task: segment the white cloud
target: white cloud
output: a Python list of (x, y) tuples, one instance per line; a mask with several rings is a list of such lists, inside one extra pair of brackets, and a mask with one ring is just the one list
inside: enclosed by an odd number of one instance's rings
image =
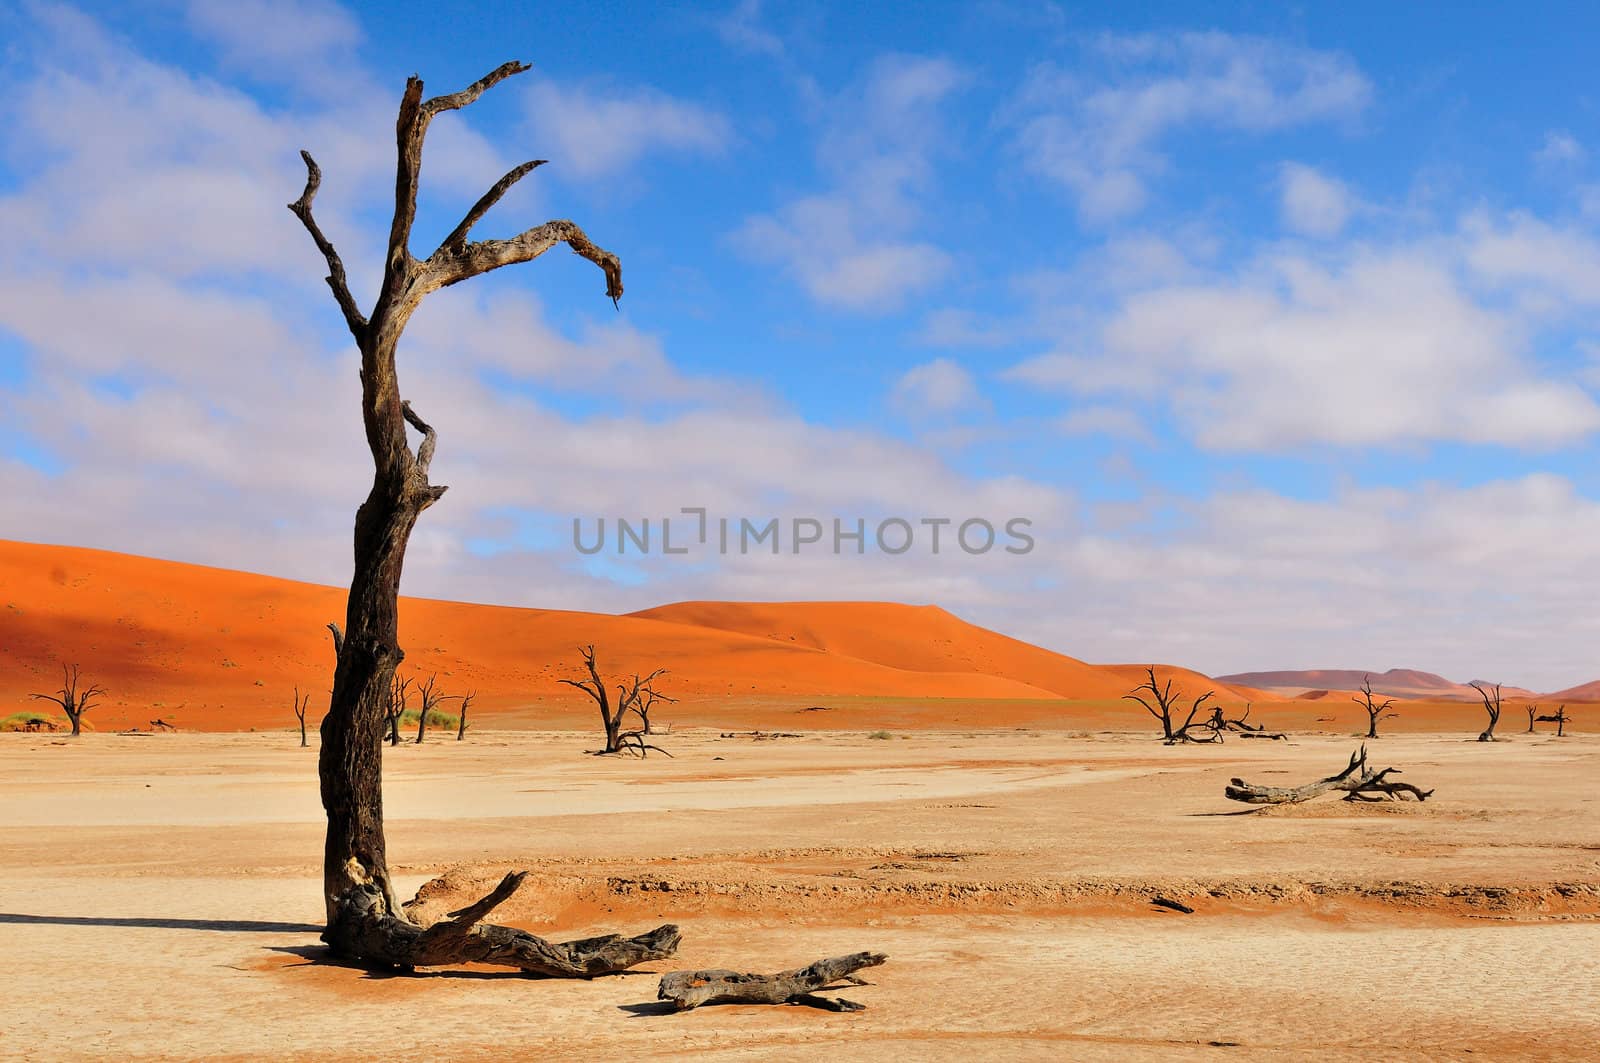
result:
[(1496, 285), (1517, 287), (1547, 307), (1564, 303), (1590, 307), (1600, 302), (1600, 241), (1587, 231), (1574, 227), (1558, 227), (1522, 211), (1498, 218), (1479, 211), (1467, 217), (1462, 225), (1466, 263), (1481, 277)]
[(357, 20), (342, 6), (322, 0), (189, 0), (185, 10), (188, 24), (195, 33), (215, 44), (224, 63), (248, 74), (303, 87), (329, 88), (351, 65), (355, 48), (364, 38)]
[(783, 265), (817, 303), (863, 312), (887, 312), (898, 308), (909, 296), (929, 288), (945, 276), (950, 267), (950, 257), (931, 243), (876, 240), (858, 235), (853, 206), (843, 200), (817, 197), (789, 202), (775, 214), (752, 217), (734, 236), (735, 245), (751, 258)]
[(1281, 214), (1286, 227), (1303, 235), (1325, 238), (1336, 236), (1342, 231), (1353, 209), (1351, 193), (1343, 183), (1303, 164), (1285, 163), (1280, 170)]
[(1103, 222), (1135, 212), (1145, 204), (1148, 178), (1163, 171), (1167, 161), (1160, 148), (1162, 139), (1179, 129), (1208, 128), (1260, 134), (1307, 124), (1348, 120), (1361, 113), (1372, 97), (1372, 86), (1352, 60), (1340, 53), (1315, 50), (1257, 38), (1214, 32), (1100, 37), (1092, 50), (1106, 71), (1100, 78), (1078, 69), (1046, 64), (1032, 71), (1013, 109), (1017, 145), (1028, 168), (1071, 189), (1086, 220)]
[(885, 312), (899, 308), (908, 297), (931, 288), (950, 271), (951, 257), (934, 244), (908, 236), (922, 216), (917, 200), (932, 182), (930, 156), (942, 139), (938, 109), (967, 80), (963, 71), (944, 60), (890, 55), (877, 61), (862, 84), (830, 104), (830, 122), (818, 140), (819, 165), (832, 176), (832, 188), (825, 194), (800, 197), (770, 213), (752, 217), (732, 235), (735, 246), (751, 258), (783, 266), (817, 303), (863, 312)]
[(891, 393), (891, 403), (908, 416), (917, 417), (947, 414), (984, 404), (971, 372), (948, 358), (940, 358), (909, 369), (896, 382)]
[(737, 4), (724, 15), (712, 21), (712, 28), (727, 46), (746, 53), (774, 58), (785, 57), (786, 49), (780, 37), (761, 24), (762, 5), (761, 0), (740, 0)]
[(1088, 405), (1076, 408), (1063, 415), (1057, 422), (1056, 427), (1062, 434), (1075, 437), (1102, 436), (1138, 442), (1149, 442), (1154, 439), (1144, 420), (1134, 411), (1125, 407)]
[(1528, 358), (1521, 322), (1477, 303), (1446, 263), (1419, 249), (1381, 252), (1357, 251), (1329, 265), (1296, 255), (1267, 259), (1239, 277), (1224, 282), (1156, 287), (1127, 297), (1104, 327), (1100, 352), (1055, 352), (1028, 361), (1010, 371), (1018, 379), (1079, 394), (1127, 393), (1166, 401), (1201, 446), (1222, 450), (1278, 450), (1306, 445), (1387, 446), (1434, 440), (1535, 447), (1573, 444), (1600, 428), (1600, 409), (1587, 392), (1568, 379), (1543, 377)]
[(1582, 160), (1586, 154), (1581, 144), (1571, 135), (1564, 131), (1554, 130), (1547, 132), (1541, 146), (1534, 154), (1534, 161), (1543, 166), (1558, 166)]
[(728, 118), (704, 105), (671, 96), (649, 87), (562, 86), (548, 80), (535, 83), (527, 92), (526, 107), (536, 148), (564, 173), (584, 178), (610, 175), (627, 169), (643, 156), (657, 151), (720, 155), (734, 138)]
[[(1095, 602), (1095, 609), (1045, 614), (1023, 620), (1019, 632), (1093, 660), (1164, 660), (1218, 673), (1264, 668), (1424, 668), (1459, 680), (1481, 676), (1550, 691), (1594, 677), (1594, 665), (1577, 647), (1600, 636), (1600, 623), (1586, 605), (1600, 588), (1600, 503), (1582, 497), (1561, 476), (1534, 474), (1467, 487), (1427, 482), (1411, 489), (1350, 487), (1325, 500), (1307, 501), (1259, 489), (1218, 493), (1201, 500), (1146, 495), (1146, 516), (1129, 527), (1087, 529), (1053, 557), (1059, 581), (1079, 600)], [(1551, 616), (1562, 617), (1563, 636), (1551, 637)]]

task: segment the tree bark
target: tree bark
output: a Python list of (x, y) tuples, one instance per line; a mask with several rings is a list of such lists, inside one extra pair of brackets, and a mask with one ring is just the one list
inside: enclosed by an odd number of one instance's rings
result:
[(527, 872), (512, 872), (490, 894), (425, 929), (394, 913), (376, 884), (365, 884), (340, 895), (336, 917), (331, 921), (323, 938), (343, 957), (382, 966), (409, 970), (419, 967), (446, 966), (472, 962), (506, 966), (545, 976), (586, 978), (623, 971), (643, 962), (671, 957), (680, 941), (680, 930), (671, 923), (634, 938), (610, 935), (555, 944), (518, 929), (480, 922), (520, 886)]
[(671, 1001), (676, 1011), (690, 1010), (705, 1004), (735, 1003), (764, 1004), (795, 1003), (837, 1011), (864, 1011), (864, 1005), (839, 998), (825, 998), (814, 995), (840, 981), (855, 985), (869, 984), (853, 976), (856, 970), (883, 964), (887, 958), (883, 953), (860, 952), (855, 954), (817, 961), (809, 966), (769, 975), (752, 974), (719, 969), (672, 972), (662, 977), (658, 989), (658, 999)]
[[(326, 280), (360, 352), (363, 424), (374, 467), (372, 486), (356, 514), (353, 541), (354, 565), (343, 632), (334, 631), (337, 661), (329, 710), (321, 724), (320, 785), (328, 823), (324, 856), (325, 939), (336, 951), (400, 965), (451, 961), (481, 946), (490, 929), (454, 921), (444, 930), (415, 928), (400, 905), (387, 864), (381, 786), (383, 725), (393, 676), (404, 655), (398, 640), (398, 593), (408, 539), (420, 514), (444, 495), (445, 487), (430, 483), (429, 469), (436, 445), (436, 433), (402, 398), (396, 373), (396, 347), (410, 317), (427, 293), (503, 266), (532, 260), (562, 241), (603, 270), (613, 302), (622, 294), (620, 263), (569, 221), (548, 222), (509, 240), (467, 242), (471, 228), (533, 164), (517, 167), (488, 191), (432, 255), (420, 262), (410, 251), (424, 138), (433, 117), (468, 105), (501, 80), (529, 68), (508, 62), (459, 93), (423, 100), (421, 79), (409, 78), (396, 122), (397, 161), (394, 210), (381, 285), (370, 319), (363, 316), (350, 293), (342, 260), (314, 217), (312, 207), (322, 174), (310, 154), (302, 151), (308, 178), (300, 198), (288, 207), (298, 217), (328, 265)], [(676, 933), (659, 932), (654, 946), (620, 950), (599, 946), (599, 966), (649, 958), (676, 945)], [(562, 973), (572, 973), (592, 962), (574, 942)], [(422, 436), (414, 453), (406, 436), (408, 424)]]
[(1254, 804), (1290, 804), (1303, 802), (1331, 791), (1346, 792), (1345, 800), (1380, 800), (1386, 797), (1397, 799), (1408, 793), (1421, 802), (1433, 794), (1433, 790), (1424, 791), (1411, 784), (1389, 781), (1388, 776), (1401, 773), (1399, 768), (1388, 768), (1380, 770), (1369, 769), (1366, 764), (1366, 748), (1364, 744), (1357, 753), (1353, 753), (1347, 766), (1337, 774), (1297, 787), (1276, 787), (1251, 784), (1234, 777), (1225, 789), (1227, 799)]

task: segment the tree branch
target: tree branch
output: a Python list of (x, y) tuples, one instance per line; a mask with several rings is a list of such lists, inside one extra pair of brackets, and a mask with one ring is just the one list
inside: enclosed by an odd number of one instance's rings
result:
[(423, 143), (431, 120), (440, 113), (465, 107), (476, 100), (489, 88), (506, 78), (530, 69), (527, 64), (510, 60), (462, 91), (421, 101), (423, 81), (415, 75), (408, 79), (397, 120), (397, 152), (396, 203), (389, 241), (385, 280), (385, 296), (392, 299), (399, 295), (397, 281), (407, 276), (413, 260), (409, 250), (410, 235), (415, 218)]
[(416, 414), (408, 401), (402, 401), (402, 413), (406, 421), (424, 435), (416, 455), (415, 466), (422, 479), (426, 482), (436, 446), (436, 431)]
[(344, 316), (348, 327), (358, 344), (364, 340), (368, 323), (357, 306), (348, 288), (346, 272), (339, 254), (321, 230), (313, 215), (312, 208), (314, 197), (320, 186), (321, 174), (320, 169), (309, 152), (302, 150), (301, 155), (307, 167), (307, 182), (300, 198), (287, 206), (300, 220), (325, 258), (330, 272), (326, 280)]
[(534, 260), (559, 243), (567, 243), (575, 253), (599, 266), (606, 276), (606, 293), (615, 305), (623, 293), (620, 261), (615, 255), (593, 244), (579, 226), (568, 220), (554, 220), (530, 229), (509, 240), (488, 240), (469, 243), (456, 248), (442, 248), (429, 260), (423, 287), (424, 292), (451, 285), (502, 267)]
[(432, 262), (448, 249), (454, 249), (464, 244), (471, 229), (504, 195), (512, 186), (533, 169), (545, 164), (548, 160), (532, 160), (515, 167), (504, 176), (479, 199), (453, 231), (444, 239), (429, 261)]
[[(422, 105), (422, 121), (424, 125), (440, 112), (458, 109), (475, 102), (488, 89), (503, 80), (531, 69), (530, 65), (517, 61), (508, 61), (463, 90), (450, 94), (432, 98)], [(419, 90), (422, 82), (418, 81)]]

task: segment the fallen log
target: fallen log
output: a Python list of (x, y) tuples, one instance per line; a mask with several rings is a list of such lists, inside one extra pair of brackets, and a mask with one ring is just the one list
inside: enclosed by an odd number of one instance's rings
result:
[(840, 982), (855, 985), (869, 984), (854, 976), (854, 971), (883, 964), (887, 957), (883, 953), (860, 952), (855, 954), (821, 960), (807, 967), (766, 975), (746, 973), (717, 969), (671, 972), (661, 978), (657, 999), (671, 1001), (676, 1011), (690, 1010), (705, 1004), (737, 1003), (758, 1004), (795, 1004), (843, 1012), (864, 1011), (865, 1005), (840, 998), (829, 998), (816, 995)]
[(1225, 789), (1227, 799), (1254, 804), (1272, 804), (1299, 803), (1332, 791), (1344, 791), (1344, 800), (1377, 801), (1386, 798), (1398, 800), (1408, 793), (1420, 801), (1426, 800), (1434, 791), (1424, 791), (1409, 783), (1390, 781), (1388, 776), (1400, 774), (1399, 768), (1369, 769), (1366, 762), (1367, 751), (1364, 744), (1358, 752), (1352, 754), (1348, 765), (1337, 774), (1297, 787), (1279, 787), (1250, 784), (1239, 778), (1233, 778)]
[(489, 895), (425, 928), (391, 912), (382, 888), (370, 882), (354, 886), (339, 898), (333, 917), (322, 937), (339, 956), (378, 966), (409, 970), (474, 962), (513, 967), (529, 973), (553, 977), (586, 978), (623, 971), (647, 961), (671, 957), (681, 939), (678, 927), (669, 923), (639, 937), (627, 938), (615, 934), (555, 944), (515, 928), (482, 923), (484, 918), (519, 888), (527, 872), (509, 873)]

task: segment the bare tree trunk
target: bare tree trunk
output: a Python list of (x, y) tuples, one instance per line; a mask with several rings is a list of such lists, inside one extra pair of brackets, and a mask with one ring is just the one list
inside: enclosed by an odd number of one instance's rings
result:
[(81, 732), (81, 718), (96, 699), (104, 695), (105, 691), (97, 683), (80, 690), (80, 668), (75, 664), (70, 666), (63, 664), (63, 684), (58, 694), (35, 693), (31, 695), (31, 699), (49, 701), (59, 706), (67, 716), (71, 725), (70, 737), (79, 737)]
[(1400, 769), (1392, 768), (1377, 770), (1366, 768), (1367, 751), (1364, 744), (1358, 752), (1351, 755), (1348, 765), (1337, 774), (1297, 787), (1278, 787), (1250, 784), (1239, 778), (1233, 778), (1225, 789), (1225, 797), (1231, 800), (1254, 804), (1291, 804), (1303, 802), (1331, 791), (1343, 791), (1346, 795), (1345, 800), (1381, 800), (1384, 796), (1397, 799), (1403, 794), (1409, 794), (1421, 801), (1432, 795), (1433, 790), (1423, 791), (1411, 784), (1389, 781), (1388, 776), (1400, 773)]
[(1479, 742), (1490, 742), (1497, 741), (1494, 732), (1502, 710), (1501, 697), (1501, 684), (1493, 684), (1493, 695), (1483, 686), (1473, 682), (1472, 686), (1480, 693), (1489, 722), (1487, 727), (1478, 737)]
[[(327, 281), (361, 354), (362, 417), (374, 467), (372, 486), (356, 515), (353, 539), (354, 566), (329, 708), (321, 726), (320, 783), (328, 823), (324, 857), (325, 939), (338, 951), (400, 966), (481, 958), (477, 946), (488, 929), (462, 919), (421, 932), (401, 907), (388, 869), (382, 810), (382, 729), (393, 676), (404, 655), (398, 643), (398, 594), (407, 543), (419, 515), (441, 497), (446, 489), (429, 481), (429, 469), (436, 445), (435, 431), (402, 400), (396, 373), (396, 347), (409, 318), (427, 293), (503, 266), (529, 261), (562, 242), (603, 269), (612, 300), (622, 295), (620, 264), (569, 221), (552, 221), (507, 240), (468, 241), (471, 229), (516, 182), (539, 164), (533, 161), (514, 168), (481, 197), (432, 255), (420, 262), (410, 250), (424, 137), (433, 117), (468, 105), (501, 80), (529, 68), (508, 62), (459, 93), (423, 100), (421, 79), (409, 78), (396, 122), (397, 160), (395, 204), (381, 286), (370, 319), (363, 316), (349, 290), (343, 262), (311, 213), (322, 172), (306, 152), (307, 182), (300, 198), (290, 205), (328, 264)], [(584, 959), (582, 974), (604, 973), (668, 952), (676, 945), (676, 928), (661, 928), (658, 943)], [(478, 920), (503, 897), (497, 896), (469, 909)], [(407, 438), (408, 424), (422, 436), (414, 453)]]
[(470, 705), (475, 696), (475, 692), (470, 692), (462, 697), (458, 719), (457, 741), (463, 741), (468, 725), (467, 716)]
[(1364, 695), (1360, 698), (1352, 697), (1351, 700), (1362, 706), (1369, 716), (1369, 729), (1365, 738), (1372, 739), (1379, 737), (1377, 726), (1380, 719), (1399, 715), (1388, 711), (1393, 706), (1393, 700), (1389, 699), (1379, 703), (1374, 701), (1369, 675), (1364, 677), (1362, 689)]

